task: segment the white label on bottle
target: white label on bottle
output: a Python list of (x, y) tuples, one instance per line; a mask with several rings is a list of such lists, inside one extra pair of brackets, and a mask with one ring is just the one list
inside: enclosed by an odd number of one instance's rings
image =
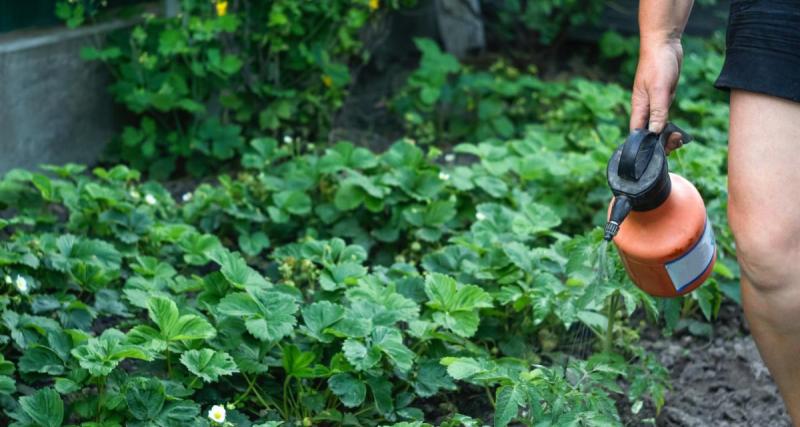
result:
[(679, 257), (665, 264), (666, 269), (677, 292), (679, 292), (699, 278), (706, 270), (713, 260), (715, 252), (715, 242), (714, 235), (710, 221), (706, 218), (704, 229), (702, 236), (692, 247)]

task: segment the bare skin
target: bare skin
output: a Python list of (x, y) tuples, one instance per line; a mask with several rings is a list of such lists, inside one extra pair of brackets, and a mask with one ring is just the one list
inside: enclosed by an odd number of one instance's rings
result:
[(797, 197), (797, 185), (800, 181), (797, 152), (797, 144), (800, 139), (800, 104), (764, 95), (734, 90), (731, 95), (729, 150), (729, 221), (735, 236), (742, 275), (741, 286), (744, 311), (761, 355), (775, 380), (795, 425), (800, 425), (800, 262), (800, 201)]
[[(741, 286), (744, 311), (760, 353), (776, 383), (795, 426), (800, 427), (800, 262), (800, 200), (797, 196), (800, 174), (796, 147), (800, 139), (800, 104), (773, 97), (733, 89), (731, 96), (729, 151), (729, 195), (728, 210), (729, 222), (735, 237), (738, 258), (742, 273)], [(639, 13), (640, 29), (640, 57), (632, 95), (631, 129), (648, 127), (652, 131), (659, 132), (665, 124), (678, 80), (683, 53), (680, 38), (692, 5), (692, 0), (641, 0)], [(668, 151), (681, 146), (677, 135), (671, 135)]]

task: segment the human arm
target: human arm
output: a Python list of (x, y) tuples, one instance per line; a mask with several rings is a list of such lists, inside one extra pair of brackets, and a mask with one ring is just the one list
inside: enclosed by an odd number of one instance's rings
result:
[[(673, 99), (678, 81), (683, 54), (681, 43), (681, 37), (693, 5), (693, 0), (640, 0), (639, 7), (640, 47), (639, 60), (632, 90), (630, 130), (647, 127), (650, 131), (661, 132), (667, 122), (669, 107)], [(680, 146), (680, 137), (671, 138), (667, 148), (669, 150)]]

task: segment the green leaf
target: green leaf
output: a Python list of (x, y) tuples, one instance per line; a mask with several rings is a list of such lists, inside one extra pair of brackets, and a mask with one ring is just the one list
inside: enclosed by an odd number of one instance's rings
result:
[(364, 382), (347, 373), (342, 373), (331, 376), (328, 380), (328, 385), (330, 389), (341, 401), (346, 407), (353, 408), (362, 404), (366, 395), (366, 387)]
[(155, 378), (146, 378), (141, 377), (132, 379), (127, 385), (127, 391), (125, 395), (128, 410), (136, 419), (144, 421), (155, 419), (161, 412), (165, 402), (165, 388), (162, 382)]
[(495, 427), (505, 427), (517, 416), (520, 407), (524, 406), (526, 401), (526, 395), (518, 384), (513, 386), (503, 386), (497, 389), (495, 404)]
[(372, 341), (374, 346), (382, 351), (400, 371), (406, 372), (411, 369), (415, 355), (403, 342), (402, 335), (398, 329), (380, 326), (375, 328), (375, 330), (372, 335)]
[(148, 313), (151, 320), (159, 326), (161, 336), (164, 341), (178, 341), (202, 339), (210, 339), (216, 335), (216, 331), (209, 322), (199, 316), (191, 314), (184, 315), (180, 315), (177, 306), (174, 301), (165, 297), (157, 296), (149, 299), (148, 304)]
[(124, 342), (124, 335), (118, 331), (111, 329), (106, 331), (98, 338), (92, 338), (80, 346), (73, 349), (71, 353), (78, 361), (81, 367), (88, 370), (92, 376), (99, 377), (107, 376), (122, 360), (132, 358), (132, 359), (151, 360), (152, 358), (146, 351), (137, 346), (126, 344)]
[(257, 287), (264, 288), (272, 286), (268, 281), (255, 270), (248, 266), (244, 259), (239, 255), (222, 248), (214, 245), (214, 249), (207, 254), (212, 259), (221, 266), (221, 272), (226, 279), (234, 286), (243, 289), (247, 287)]
[(426, 278), (425, 291), (429, 299), (427, 305), (435, 310), (433, 318), (436, 323), (463, 337), (470, 337), (476, 332), (480, 319), (478, 309), (492, 307), (492, 297), (482, 289), (474, 285), (464, 285), (457, 283), (455, 279), (439, 273), (431, 273)]
[(42, 427), (61, 427), (64, 416), (64, 405), (62, 400), (58, 393), (51, 387), (41, 389), (31, 396), (20, 397), (19, 402), (21, 410), (32, 420), (34, 425)]
[(504, 197), (508, 191), (508, 187), (505, 182), (500, 179), (496, 177), (490, 176), (480, 176), (475, 179), (475, 184), (485, 191), (493, 197), (498, 198)]
[(366, 380), (372, 392), (374, 403), (380, 414), (385, 415), (393, 413), (395, 408), (392, 396), (392, 384), (386, 378), (380, 377), (371, 377)]
[(14, 379), (8, 376), (0, 376), (0, 395), (9, 395), (13, 394), (16, 390), (16, 384)]
[(199, 406), (194, 402), (186, 400), (176, 401), (168, 402), (156, 419), (154, 424), (172, 427), (194, 425), (193, 423), (198, 415), (200, 410)]
[(301, 191), (283, 191), (275, 194), (274, 197), (275, 205), (292, 214), (301, 216), (306, 215), (311, 211), (311, 199), (308, 195)]
[(368, 347), (358, 340), (349, 338), (342, 344), (342, 350), (347, 360), (358, 370), (365, 371), (375, 366), (381, 360), (381, 352), (379, 348), (372, 346)]
[(276, 341), (292, 333), (296, 323), (295, 313), (299, 310), (293, 297), (273, 289), (260, 289), (249, 287), (246, 293), (237, 293), (231, 294), (222, 299), (217, 308), (220, 313), (227, 316), (244, 318), (246, 329), (255, 337), (266, 342)]
[(33, 344), (27, 349), (18, 362), (19, 371), (24, 373), (31, 372), (36, 372), (51, 375), (61, 375), (64, 371), (64, 362), (56, 352), (45, 346), (41, 346), (37, 344)]
[(476, 359), (467, 357), (446, 357), (441, 360), (442, 364), (447, 367), (447, 373), (453, 378), (457, 380), (463, 380), (484, 372), (486, 371), (486, 367)]
[(344, 184), (337, 189), (334, 198), (334, 203), (337, 209), (344, 211), (352, 210), (360, 206), (364, 203), (366, 195), (365, 191), (361, 187), (354, 184)]
[(296, 345), (289, 345), (283, 349), (282, 364), (287, 375), (290, 375), (297, 378), (312, 378), (318, 376), (318, 371), (312, 368), (312, 365), (316, 358), (315, 353), (301, 351)]
[(524, 271), (532, 274), (534, 268), (533, 263), (533, 258), (529, 249), (524, 244), (517, 242), (509, 242), (503, 246), (503, 250), (506, 255), (512, 262), (515, 265)]
[(183, 365), (192, 373), (209, 383), (217, 381), (220, 376), (231, 375), (239, 370), (229, 354), (225, 352), (208, 349), (201, 350), (190, 350), (182, 354), (180, 360)]
[(329, 343), (333, 340), (334, 336), (325, 332), (325, 329), (333, 325), (343, 318), (346, 310), (341, 305), (335, 304), (328, 301), (320, 301), (312, 304), (302, 309), (302, 314), (305, 325), (303, 331), (308, 335), (324, 343)]
[(61, 395), (73, 393), (81, 390), (81, 385), (74, 381), (70, 379), (66, 378), (56, 378), (55, 381), (54, 387)]
[(550, 230), (561, 224), (561, 219), (550, 206), (537, 203), (526, 203), (522, 209), (521, 214), (515, 216), (512, 221), (512, 228), (515, 233), (526, 235), (535, 234)]
[(367, 269), (358, 262), (347, 261), (326, 268), (320, 275), (319, 281), (322, 288), (327, 291), (330, 291), (350, 285), (356, 284), (358, 279), (367, 274)]
[(270, 240), (264, 232), (260, 231), (252, 234), (244, 233), (239, 235), (238, 242), (240, 249), (247, 255), (252, 257), (257, 255), (270, 246)]
[(420, 364), (414, 385), (414, 389), (417, 395), (424, 398), (433, 396), (441, 390), (456, 390), (456, 386), (447, 372), (446, 368), (435, 361), (428, 361)]

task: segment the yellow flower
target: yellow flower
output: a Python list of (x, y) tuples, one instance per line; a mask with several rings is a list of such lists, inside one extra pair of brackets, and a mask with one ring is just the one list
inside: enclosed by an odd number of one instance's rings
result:
[(221, 17), (221, 16), (225, 16), (227, 13), (228, 2), (226, 1), (219, 1), (216, 3), (216, 7), (217, 15)]
[(378, 0), (369, 0), (369, 7), (371, 11), (373, 11), (377, 10), (380, 6), (380, 1)]
[(327, 87), (331, 87), (333, 83), (332, 78), (328, 75), (326, 74), (321, 77), (323, 84)]

